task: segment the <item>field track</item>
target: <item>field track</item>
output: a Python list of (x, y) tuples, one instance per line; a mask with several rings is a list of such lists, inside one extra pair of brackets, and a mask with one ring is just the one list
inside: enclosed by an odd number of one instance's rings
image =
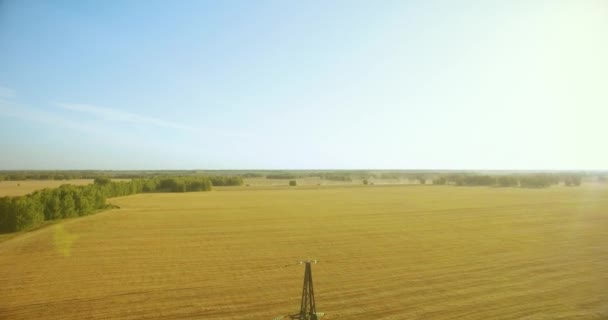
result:
[(229, 188), (211, 192), (175, 194), (143, 194), (109, 200), (121, 208), (86, 217), (67, 221), (14, 237), (0, 243), (0, 319), (271, 319), (278, 315), (297, 312), (304, 268), (300, 266), (284, 266), (302, 258), (317, 258), (322, 262), (312, 267), (318, 311), (326, 313), (324, 319), (608, 319), (608, 187), (594, 185), (577, 188), (556, 187), (545, 189), (488, 188), (437, 186), (300, 187), (266, 190), (233, 190)]

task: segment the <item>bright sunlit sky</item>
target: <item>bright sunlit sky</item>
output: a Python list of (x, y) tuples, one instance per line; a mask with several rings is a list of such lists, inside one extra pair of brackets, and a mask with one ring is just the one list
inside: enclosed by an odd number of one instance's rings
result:
[(0, 1), (0, 169), (465, 169), (608, 169), (608, 1), (150, 1)]

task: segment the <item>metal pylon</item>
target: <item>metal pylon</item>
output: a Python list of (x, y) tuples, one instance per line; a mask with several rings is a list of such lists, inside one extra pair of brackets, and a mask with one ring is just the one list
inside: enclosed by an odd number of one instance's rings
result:
[(314, 294), (314, 290), (312, 278), (311, 261), (305, 261), (305, 271), (303, 289), (302, 291), (301, 306), (298, 320), (318, 320), (316, 309)]
[[(284, 320), (288, 319), (299, 320), (320, 320), (325, 314), (321, 312), (317, 312), (315, 303), (314, 290), (312, 278), (312, 271), (311, 264), (316, 264), (319, 260), (303, 260), (296, 263), (298, 265), (305, 264), (305, 270), (300, 311), (298, 314), (290, 314), (273, 318), (273, 320)], [(289, 264), (284, 266), (287, 267), (291, 266), (293, 264)]]

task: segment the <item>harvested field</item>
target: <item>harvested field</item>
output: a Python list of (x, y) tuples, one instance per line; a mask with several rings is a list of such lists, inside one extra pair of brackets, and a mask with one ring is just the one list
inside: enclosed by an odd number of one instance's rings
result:
[(313, 268), (317, 308), (331, 319), (608, 319), (608, 188), (599, 186), (568, 188), (531, 189), (434, 186), (352, 186), (348, 187), (302, 187), (265, 190), (236, 190), (175, 194), (143, 194), (110, 200), (118, 209), (68, 221), (14, 237), (0, 243), (0, 319), (270, 319), (278, 315), (297, 312), (304, 268), (285, 265), (307, 257), (321, 259)]

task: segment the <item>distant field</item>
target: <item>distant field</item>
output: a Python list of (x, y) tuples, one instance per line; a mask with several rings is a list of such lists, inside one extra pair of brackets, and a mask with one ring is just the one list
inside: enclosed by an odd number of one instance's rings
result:
[(542, 189), (430, 186), (375, 186), (364, 187), (303, 187), (262, 190), (251, 189), (177, 194), (143, 194), (110, 200), (118, 209), (66, 222), (14, 237), (0, 243), (0, 319), (270, 319), (278, 315), (296, 312), (299, 306), (303, 272), (303, 266), (283, 267), (302, 258), (317, 258), (322, 262), (312, 267), (318, 311), (327, 313), (324, 319), (608, 319), (608, 188), (597, 186), (575, 188), (557, 187)]
[[(28, 194), (33, 192), (39, 190), (46, 188), (55, 188), (60, 186), (64, 184), (81, 185), (85, 185), (93, 183), (93, 179), (75, 179), (71, 180), (35, 180), (13, 181), (0, 181), (0, 197), (5, 196), (18, 196)], [(115, 181), (128, 180), (130, 179), (113, 179)]]
[[(45, 188), (56, 188), (63, 184), (84, 185), (93, 183), (93, 179), (75, 179), (71, 180), (34, 180), (12, 181), (0, 181), (0, 197), (5, 196), (16, 196), (28, 194)], [(299, 178), (295, 179), (300, 186), (335, 185), (358, 185), (362, 184), (362, 180), (358, 179), (353, 179), (353, 181), (337, 181), (325, 180), (318, 177), (308, 177), (304, 178)], [(252, 187), (267, 187), (288, 186), (290, 179), (247, 178), (244, 181), (243, 187), (251, 186)], [(403, 179), (369, 179), (369, 182), (375, 184), (418, 184), (419, 181)], [(115, 181), (126, 181), (130, 179), (111, 179)]]
[[(350, 181), (335, 181), (323, 179), (319, 177), (304, 177), (306, 178), (286, 179), (277, 179), (255, 178), (244, 178), (244, 186), (288, 186), (290, 180), (296, 180), (298, 185), (312, 186), (321, 185), (361, 185), (364, 180), (355, 178)], [(418, 180), (398, 179), (381, 179), (371, 178), (367, 181), (372, 184), (419, 184)]]

